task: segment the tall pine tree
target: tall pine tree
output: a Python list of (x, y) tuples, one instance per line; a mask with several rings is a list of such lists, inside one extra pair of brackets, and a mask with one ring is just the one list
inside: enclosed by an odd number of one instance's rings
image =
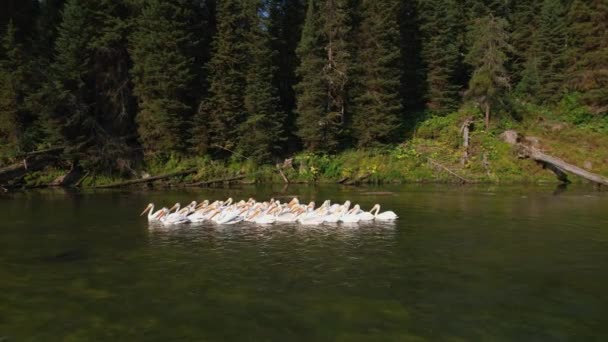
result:
[(188, 138), (184, 134), (186, 121), (191, 114), (191, 106), (186, 95), (194, 79), (193, 58), (187, 54), (195, 43), (188, 26), (192, 13), (190, 9), (191, 3), (187, 0), (151, 0), (143, 2), (143, 7), (135, 22), (135, 30), (130, 38), (130, 50), (133, 61), (132, 74), (135, 94), (138, 100), (139, 108), (137, 119), (139, 139), (147, 153), (160, 153), (183, 152)]
[(217, 150), (219, 155), (227, 155), (226, 150), (233, 150), (238, 146), (240, 138), (240, 128), (246, 117), (246, 111), (244, 102), (247, 80), (247, 68), (249, 61), (249, 47), (247, 43), (248, 36), (251, 30), (251, 15), (248, 11), (251, 1), (229, 0), (218, 1), (216, 18), (217, 22), (217, 31), (214, 38), (212, 56), (207, 68), (209, 75), (209, 97), (199, 112), (199, 123), (206, 123), (209, 137), (198, 137), (204, 140), (199, 144), (222, 148)]
[(510, 78), (506, 68), (507, 64), (507, 53), (513, 49), (509, 42), (509, 34), (507, 30), (507, 22), (503, 19), (489, 15), (483, 18), (477, 19), (470, 33), (473, 43), (466, 57), (466, 61), (473, 67), (473, 73), (469, 83), (469, 87), (466, 93), (467, 97), (474, 99), (481, 107), (484, 113), (486, 131), (489, 127), (490, 115), (491, 107), (500, 102), (501, 98), (510, 87)]
[(297, 82), (297, 77), (295, 72), (298, 65), (298, 59), (296, 55), (296, 50), (300, 39), (305, 12), (305, 7), (304, 0), (271, 0), (269, 12), (269, 32), (271, 36), (271, 45), (274, 52), (273, 57), (273, 65), (276, 66), (274, 73), (274, 86), (277, 88), (280, 101), (281, 110), (286, 114), (285, 125), (288, 142), (288, 150), (293, 153), (298, 147), (297, 137), (295, 136), (296, 126), (296, 116), (295, 111), (296, 103), (294, 86)]
[(345, 127), (347, 111), (349, 73), (352, 67), (351, 48), (349, 42), (351, 38), (351, 16), (349, 2), (345, 0), (309, 0), (301, 40), (297, 51), (301, 61), (297, 71), (300, 81), (295, 87), (297, 96), (297, 117), (298, 134), (307, 149), (315, 151), (336, 151), (343, 137), (343, 131)]
[(267, 8), (263, 6), (263, 2), (256, 0), (249, 0), (252, 4), (248, 10), (252, 23), (250, 30), (246, 36), (246, 40), (249, 52), (249, 63), (246, 73), (246, 85), (244, 97), (244, 107), (246, 111), (246, 119), (240, 126), (240, 137), (238, 147), (241, 154), (246, 155), (259, 162), (269, 162), (281, 152), (285, 139), (284, 125), (285, 121), (284, 113), (280, 110), (278, 93), (273, 83), (273, 55), (270, 43), (270, 35), (268, 31), (268, 22), (265, 15)]
[(418, 0), (421, 23), (421, 29), (423, 40), (422, 56), (426, 67), (427, 107), (435, 112), (444, 113), (456, 109), (459, 103), (459, 73), (462, 67), (460, 57), (462, 45), (460, 15), (458, 3), (454, 0)]
[(575, 0), (568, 13), (569, 33), (567, 57), (568, 57), (567, 83), (569, 88), (582, 93), (584, 102), (594, 113), (603, 114), (608, 113), (608, 2), (604, 0), (595, 0), (589, 1)]
[(359, 29), (358, 38), (358, 45), (357, 64), (360, 69), (361, 74), (358, 78), (358, 88), (353, 116), (353, 131), (359, 146), (372, 146), (378, 144), (391, 142), (398, 127), (403, 108), (400, 95), (400, 85), (402, 71), (398, 17), (399, 13), (399, 1), (388, 0), (384, 1), (362, 0), (362, 13), (363, 19)]
[(4, 36), (2, 37), (1, 48), (3, 58), (0, 58), (0, 157), (5, 154), (10, 154), (16, 151), (22, 150), (23, 137), (28, 114), (24, 104), (24, 99), (28, 92), (28, 74), (26, 57), (22, 45), (17, 42), (17, 31), (12, 21), (9, 21)]

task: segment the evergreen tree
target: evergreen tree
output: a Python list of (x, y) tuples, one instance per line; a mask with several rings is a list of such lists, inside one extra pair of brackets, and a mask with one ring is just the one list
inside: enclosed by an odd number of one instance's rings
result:
[[(52, 123), (52, 128), (57, 130), (59, 134), (62, 143), (72, 147), (94, 138), (100, 133), (91, 107), (94, 102), (95, 95), (93, 90), (95, 78), (93, 72), (92, 57), (93, 53), (88, 43), (94, 40), (97, 29), (92, 16), (92, 12), (89, 8), (90, 2), (86, 0), (67, 0), (62, 13), (62, 21), (58, 29), (58, 36), (55, 47), (56, 54), (54, 62), (51, 66), (52, 74), (51, 80), (52, 84), (47, 99), (52, 102), (50, 112)], [(54, 143), (59, 143), (59, 141), (50, 140)]]
[[(420, 21), (418, 17), (418, 13), (417, 6), (415, 1), (403, 1), (401, 7), (401, 14), (399, 19), (400, 31), (400, 46), (402, 59), (401, 66), (402, 64), (401, 94), (404, 106), (407, 111), (416, 111), (424, 108), (425, 102), (425, 74), (424, 65), (420, 51), (422, 47), (420, 28)], [(404, 121), (414, 119), (409, 117), (403, 117)]]
[(298, 134), (307, 149), (321, 151), (335, 151), (343, 137), (343, 132), (345, 125), (349, 75), (352, 66), (349, 42), (351, 35), (351, 15), (348, 1), (342, 0), (327, 0), (321, 1), (309, 0), (301, 40), (297, 51), (301, 61), (297, 71), (300, 81), (296, 86), (298, 119), (297, 117)]
[(560, 0), (543, 0), (539, 19), (538, 32), (534, 39), (533, 44), (526, 53), (526, 58), (525, 67), (521, 75), (521, 80), (518, 86), (518, 92), (528, 96), (532, 99), (539, 102), (550, 102), (558, 99), (563, 86), (563, 82), (565, 63), (566, 36), (564, 10)]
[(485, 123), (486, 131), (489, 127), (490, 113), (492, 105), (500, 101), (501, 97), (510, 87), (509, 76), (506, 69), (507, 59), (507, 52), (513, 49), (509, 42), (509, 37), (506, 20), (489, 15), (483, 18), (477, 19), (471, 31), (471, 36), (474, 43), (466, 57), (466, 61), (474, 68), (473, 74), (469, 82), (469, 87), (466, 93), (467, 97), (475, 99), (483, 109), (485, 116)]
[(582, 92), (584, 103), (588, 105), (594, 113), (608, 113), (608, 2), (604, 0), (595, 0), (589, 1), (575, 0), (568, 13), (569, 33), (567, 57), (568, 55), (568, 85), (570, 89)]
[(269, 32), (271, 36), (271, 44), (273, 52), (273, 65), (276, 66), (274, 74), (274, 86), (278, 89), (281, 111), (286, 114), (285, 125), (288, 142), (288, 150), (293, 153), (298, 147), (297, 137), (294, 134), (296, 130), (296, 120), (295, 109), (296, 103), (294, 87), (297, 82), (297, 78), (295, 72), (299, 62), (296, 53), (297, 46), (301, 36), (302, 26), (305, 13), (304, 0), (271, 0), (269, 12)]
[(541, 2), (537, 1), (519, 0), (514, 0), (509, 16), (509, 20), (512, 30), (511, 38), (514, 49), (510, 62), (510, 68), (513, 72), (513, 81), (517, 86), (517, 92), (521, 94), (530, 93), (536, 93), (540, 85), (538, 84), (537, 69), (538, 50), (535, 42), (538, 36), (538, 14), (540, 11)]
[[(249, 47), (247, 43), (248, 36), (251, 30), (251, 16), (248, 10), (250, 1), (230, 0), (225, 0), (218, 3), (216, 18), (217, 22), (217, 31), (213, 43), (213, 50), (211, 59), (207, 67), (209, 74), (209, 97), (204, 106), (199, 113), (199, 122), (207, 122), (209, 135), (208, 141), (202, 141), (201, 145), (209, 144), (213, 147), (219, 146), (225, 149), (232, 150), (238, 146), (241, 124), (246, 120), (246, 111), (244, 101), (244, 95), (246, 91), (248, 65), (249, 61)], [(219, 150), (220, 155), (226, 155), (225, 150)]]
[(260, 15), (265, 9), (259, 0), (249, 0), (253, 3), (249, 11), (252, 23), (250, 31), (246, 36), (249, 53), (249, 63), (246, 73), (246, 85), (244, 97), (244, 107), (246, 111), (246, 119), (240, 126), (239, 152), (258, 161), (270, 161), (282, 151), (282, 145), (285, 141), (284, 126), (284, 115), (279, 108), (279, 99), (276, 89), (273, 84), (273, 77), (272, 52), (270, 44), (270, 37), (267, 27), (267, 22), (264, 16)]
[(132, 74), (135, 94), (138, 98), (139, 110), (136, 118), (140, 142), (147, 153), (168, 152), (183, 152), (187, 139), (182, 133), (185, 128), (186, 120), (191, 112), (191, 105), (188, 101), (186, 94), (194, 79), (193, 60), (187, 53), (195, 42), (187, 26), (192, 15), (189, 0), (151, 0), (145, 2), (135, 22), (135, 30), (130, 38), (131, 52), (133, 63)]
[(329, 144), (336, 146), (338, 141), (332, 131), (331, 122), (327, 122), (326, 116), (327, 100), (327, 88), (322, 76), (322, 72), (324, 65), (320, 12), (318, 0), (308, 0), (308, 6), (300, 43), (297, 50), (300, 62), (296, 72), (301, 81), (295, 86), (297, 105), (297, 115), (298, 135), (302, 140), (306, 148), (310, 150), (321, 150)]
[(460, 36), (461, 28), (459, 18), (459, 6), (455, 0), (419, 0), (419, 11), (421, 22), (421, 29), (423, 40), (423, 47), (422, 54), (426, 67), (427, 107), (435, 112), (444, 113), (456, 109), (459, 103), (459, 93), (460, 85), (458, 81), (460, 69), (460, 54), (462, 45)]
[(359, 29), (358, 52), (357, 64), (361, 70), (361, 74), (358, 79), (360, 86), (355, 102), (353, 129), (359, 146), (370, 146), (381, 143), (391, 142), (395, 132), (399, 125), (399, 119), (403, 108), (400, 97), (401, 65), (399, 26), (397, 21), (399, 12), (399, 1), (385, 1), (363, 0), (362, 5), (363, 20)]
[(538, 94), (540, 99), (546, 101), (554, 101), (559, 99), (564, 80), (565, 62), (566, 35), (565, 14), (561, 0), (544, 0), (541, 11), (538, 41), (539, 47), (539, 75), (541, 84), (541, 88)]
[(25, 109), (23, 101), (28, 91), (28, 74), (23, 47), (16, 41), (17, 31), (12, 21), (9, 21), (5, 33), (3, 37), (1, 46), (4, 58), (0, 59), (0, 155), (22, 150), (23, 132), (24, 134), (27, 113)]

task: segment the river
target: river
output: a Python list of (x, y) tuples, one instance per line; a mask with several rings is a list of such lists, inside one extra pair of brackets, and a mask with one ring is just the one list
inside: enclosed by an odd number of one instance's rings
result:
[[(575, 186), (565, 191), (547, 186), (501, 186), (450, 187), (439, 184), (358, 188), (326, 186), (256, 187), (187, 191), (113, 191), (93, 192), (33, 191), (0, 196), (0, 341), (188, 341), (221, 340), (276, 341), (375, 340), (379, 341), (552, 340), (606, 341), (608, 332), (608, 193)], [(162, 205), (228, 197), (266, 199), (272, 196), (285, 201), (295, 194), (303, 201), (353, 201), (368, 209), (376, 202), (401, 216), (395, 223), (303, 227), (289, 224), (220, 226), (211, 224), (189, 225), (173, 228), (149, 227), (146, 219), (137, 215), (150, 202)]]

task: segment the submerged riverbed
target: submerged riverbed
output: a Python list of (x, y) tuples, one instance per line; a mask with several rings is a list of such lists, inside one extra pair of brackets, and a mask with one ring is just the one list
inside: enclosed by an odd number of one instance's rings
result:
[[(450, 187), (429, 185), (372, 188), (324, 187), (253, 187), (165, 192), (134, 192), (110, 191), (85, 193), (56, 191), (24, 192), (0, 197), (0, 295), (0, 341), (115, 340), (240, 340), (401, 340), (608, 340), (608, 193), (577, 187), (564, 191), (547, 187)], [(287, 201), (295, 194), (303, 201), (329, 199), (339, 202), (349, 199), (368, 210), (375, 202), (401, 216), (393, 223), (304, 227), (292, 224), (219, 226), (212, 224), (188, 225), (175, 228), (149, 227), (146, 219), (137, 215), (150, 201), (162, 206), (194, 200), (256, 197), (259, 201), (273, 196)]]

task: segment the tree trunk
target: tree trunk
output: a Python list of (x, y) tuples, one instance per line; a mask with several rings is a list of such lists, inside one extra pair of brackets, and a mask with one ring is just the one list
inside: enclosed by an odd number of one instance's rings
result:
[(489, 103), (486, 102), (485, 105), (485, 128), (487, 132), (489, 130), (490, 116), (490, 107)]

